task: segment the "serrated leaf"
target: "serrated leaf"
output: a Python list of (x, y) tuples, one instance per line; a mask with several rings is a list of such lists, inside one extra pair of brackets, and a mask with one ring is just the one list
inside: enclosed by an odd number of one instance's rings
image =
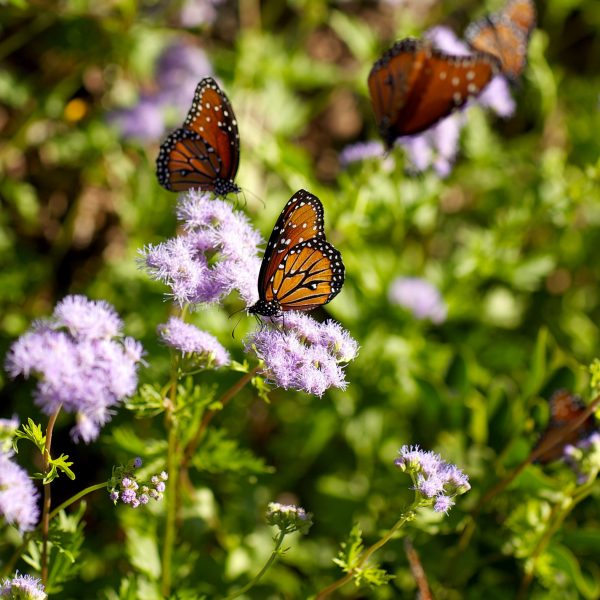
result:
[(227, 439), (224, 431), (217, 429), (209, 429), (200, 447), (193, 458), (192, 463), (198, 470), (213, 473), (224, 473), (228, 472), (261, 474), (273, 472), (273, 469), (265, 464), (262, 458), (257, 457), (248, 450), (240, 447), (235, 440)]
[(165, 408), (162, 387), (156, 384), (145, 384), (139, 387), (138, 392), (125, 403), (126, 408), (135, 413), (136, 417), (141, 418), (155, 416), (163, 412)]
[(341, 549), (337, 556), (339, 557), (333, 559), (333, 562), (342, 568), (345, 572), (348, 572), (355, 568), (356, 568), (358, 560), (363, 550), (362, 532), (359, 524), (355, 523), (350, 533), (347, 541), (341, 543)]
[(41, 425), (37, 425), (31, 418), (28, 418), (28, 424), (22, 424), (22, 430), (15, 431), (13, 445), (15, 452), (18, 452), (17, 443), (19, 439), (26, 439), (34, 444), (43, 455), (45, 448), (46, 436), (43, 434)]

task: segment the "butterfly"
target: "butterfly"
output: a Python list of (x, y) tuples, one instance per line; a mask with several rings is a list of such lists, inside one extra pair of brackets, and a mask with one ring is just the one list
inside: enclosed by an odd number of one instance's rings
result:
[(344, 279), (345, 270), (340, 252), (327, 242), (324, 233), (324, 211), (320, 199), (301, 188), (286, 204), (275, 225), (266, 247), (259, 274), (258, 281), (259, 300), (247, 310), (251, 313), (268, 317), (278, 316), (284, 311), (309, 311), (329, 302), (340, 292)]
[(407, 38), (397, 42), (373, 65), (368, 78), (370, 97), (380, 133), (388, 149), (392, 147), (396, 138), (424, 131), (480, 93), (498, 71), (497, 60), (488, 54), (478, 53), (468, 56), (453, 56), (433, 47), (430, 41)]
[[(563, 436), (562, 432), (563, 428), (582, 416), (587, 407), (580, 398), (566, 390), (559, 390), (552, 395), (549, 402), (551, 414), (549, 423), (533, 450), (542, 449), (541, 454), (536, 458), (537, 462), (544, 464), (562, 458), (564, 448), (569, 444), (574, 444), (597, 430), (596, 420), (593, 413), (586, 418), (581, 425)], [(558, 437), (560, 442), (552, 444)], [(547, 450), (543, 450), (546, 446), (550, 446)]]
[(195, 189), (214, 192), (222, 197), (231, 192), (237, 193), (239, 189), (234, 180), (239, 165), (239, 136), (236, 118), (229, 100), (213, 78), (208, 77), (201, 80), (196, 88), (192, 105), (182, 127), (170, 134), (162, 144), (156, 162), (156, 170), (159, 183), (168, 190), (177, 192)]
[(502, 10), (469, 25), (465, 33), (466, 40), (474, 50), (492, 55), (499, 60), (503, 74), (509, 79), (513, 81), (519, 78), (525, 68), (528, 43), (532, 31), (536, 23), (536, 9), (532, 0), (510, 0)]

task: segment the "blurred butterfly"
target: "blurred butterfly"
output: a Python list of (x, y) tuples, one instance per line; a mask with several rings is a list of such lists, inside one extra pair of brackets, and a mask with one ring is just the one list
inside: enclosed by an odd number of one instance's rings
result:
[[(597, 431), (596, 419), (593, 413), (588, 416), (580, 426), (563, 436), (562, 429), (580, 417), (586, 411), (586, 406), (579, 397), (566, 390), (559, 390), (553, 394), (549, 401), (551, 414), (549, 423), (535, 446), (534, 451), (541, 448), (542, 452), (535, 461), (544, 464), (559, 459), (563, 456), (563, 449), (569, 444), (575, 444), (582, 439), (589, 436), (592, 432)], [(552, 442), (561, 437), (561, 441), (553, 445)], [(550, 446), (547, 450), (543, 450), (546, 446)]]
[(340, 253), (325, 239), (324, 228), (324, 209), (319, 199), (305, 190), (298, 190), (286, 204), (274, 227), (265, 251), (259, 274), (258, 283), (259, 300), (249, 309), (249, 313), (270, 317), (279, 315), (284, 311), (309, 311), (329, 302), (340, 292), (344, 279), (345, 270)]
[(470, 25), (465, 32), (465, 38), (474, 50), (487, 53), (499, 60), (503, 74), (512, 81), (516, 80), (522, 73), (525, 67), (527, 50), (530, 35), (536, 24), (536, 9), (532, 0), (510, 0), (502, 10), (486, 17)]
[(213, 78), (208, 77), (201, 80), (196, 88), (192, 105), (182, 127), (170, 134), (161, 146), (156, 163), (158, 181), (167, 190), (179, 192), (194, 189), (214, 192), (222, 196), (240, 190), (234, 182), (239, 162), (239, 136), (236, 118), (228, 98)]
[(468, 56), (453, 56), (433, 47), (430, 41), (408, 38), (397, 42), (373, 65), (368, 80), (371, 101), (380, 133), (388, 149), (392, 147), (396, 138), (424, 131), (480, 93), (496, 73), (498, 67), (496, 59), (488, 54), (478, 53)]

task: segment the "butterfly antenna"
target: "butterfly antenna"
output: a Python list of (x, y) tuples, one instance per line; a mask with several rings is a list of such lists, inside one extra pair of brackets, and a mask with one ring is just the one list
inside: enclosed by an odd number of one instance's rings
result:
[(244, 199), (245, 197), (246, 191), (251, 197), (255, 199), (262, 204), (263, 208), (265, 208), (266, 204), (262, 198), (250, 190), (242, 190), (243, 195), (244, 193)]
[[(243, 314), (238, 320), (235, 325), (232, 331), (232, 338), (235, 339), (235, 331), (240, 322), (243, 317)], [(242, 308), (238, 310), (229, 315), (229, 318), (231, 318), (237, 314), (245, 310), (245, 308)]]

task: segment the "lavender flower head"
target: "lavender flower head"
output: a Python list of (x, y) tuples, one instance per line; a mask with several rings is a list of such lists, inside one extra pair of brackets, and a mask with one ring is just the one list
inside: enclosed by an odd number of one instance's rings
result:
[(167, 323), (158, 326), (159, 337), (165, 344), (181, 352), (185, 355), (193, 356), (197, 359), (193, 362), (210, 367), (219, 367), (228, 365), (230, 361), (230, 355), (214, 336), (195, 327), (175, 317), (171, 317)]
[(347, 384), (342, 365), (354, 359), (358, 353), (358, 344), (340, 325), (330, 320), (320, 324), (305, 314), (290, 312), (285, 315), (284, 329), (264, 327), (250, 334), (245, 342), (246, 351), (253, 351), (264, 363), (264, 373), (269, 381), (282, 388), (301, 390), (320, 396), (330, 387), (345, 389)]
[[(512, 115), (515, 109), (515, 103), (510, 93), (510, 89), (507, 81), (502, 75), (496, 75), (478, 97), (468, 102), (463, 111), (456, 111), (422, 133), (412, 136), (405, 136), (398, 139), (396, 144), (405, 149), (411, 168), (418, 172), (424, 171), (430, 167), (434, 168), (438, 175), (443, 178), (449, 175), (458, 152), (460, 133), (466, 122), (466, 110), (470, 106), (477, 104), (490, 109), (499, 116), (506, 118)], [(438, 49), (455, 56), (469, 56), (471, 51), (467, 44), (458, 38), (451, 29), (443, 26), (439, 26), (429, 29), (425, 35)]]
[(0, 598), (9, 598), (13, 600), (44, 600), (48, 597), (45, 592), (44, 587), (40, 580), (29, 575), (20, 575), (17, 570), (13, 579), (5, 579), (0, 586)]
[(115, 505), (120, 501), (124, 504), (128, 505), (132, 508), (136, 508), (147, 504), (151, 498), (157, 501), (162, 499), (166, 488), (165, 483), (168, 479), (168, 474), (164, 471), (157, 475), (153, 475), (149, 481), (140, 482), (138, 477), (135, 474), (135, 470), (141, 467), (142, 463), (141, 458), (137, 457), (125, 466), (121, 465), (113, 467), (113, 471), (112, 476), (108, 483), (108, 490), (110, 499)]
[(6, 358), (6, 369), (11, 377), (22, 375), (27, 378), (33, 375), (39, 379), (35, 392), (35, 402), (45, 414), (52, 414), (62, 407), (65, 411), (76, 415), (77, 424), (70, 432), (76, 441), (81, 439), (87, 443), (97, 438), (101, 427), (110, 420), (114, 409), (122, 400), (135, 392), (137, 385), (137, 366), (141, 361), (143, 350), (141, 344), (132, 338), (123, 338), (122, 333), (122, 322), (112, 307), (106, 302), (89, 300), (83, 296), (68, 296), (57, 305), (51, 318), (34, 323), (31, 329), (14, 342)]
[(268, 524), (279, 528), (281, 532), (286, 535), (298, 531), (303, 534), (307, 534), (312, 524), (312, 514), (307, 512), (301, 507), (293, 505), (286, 505), (275, 502), (270, 502), (267, 508), (266, 519)]
[(219, 5), (223, 4), (224, 0), (185, 0), (180, 10), (179, 20), (183, 27), (195, 27), (203, 25), (210, 25), (216, 20)]
[(420, 320), (428, 319), (437, 324), (444, 322), (447, 316), (447, 307), (439, 291), (431, 284), (423, 279), (415, 277), (402, 277), (394, 280), (390, 286), (388, 297), (391, 303), (399, 305), (403, 307), (412, 313), (414, 317)]
[(0, 514), (8, 523), (17, 527), (21, 533), (33, 530), (39, 521), (39, 510), (37, 502), (39, 494), (25, 470), (11, 460), (11, 453), (1, 453), (0, 458)]
[(600, 470), (600, 431), (595, 431), (575, 444), (567, 444), (563, 450), (565, 461), (573, 470), (577, 475), (577, 480), (579, 484), (583, 484), (595, 478)]
[(447, 513), (454, 504), (453, 498), (468, 491), (471, 487), (468, 481), (468, 477), (457, 467), (444, 461), (439, 455), (433, 452), (420, 450), (418, 446), (408, 446), (404, 445), (399, 451), (400, 456), (396, 459), (394, 464), (411, 476), (414, 483), (413, 489), (418, 493), (420, 506), (433, 506), (434, 511)]
[(346, 167), (355, 162), (359, 162), (373, 158), (382, 159), (385, 154), (385, 149), (383, 143), (379, 141), (369, 141), (367, 142), (361, 142), (346, 146), (339, 155), (339, 160), (342, 167)]
[(171, 295), (178, 304), (208, 304), (218, 302), (236, 289), (248, 306), (259, 300), (256, 285), (260, 265), (258, 246), (262, 241), (260, 234), (253, 228), (244, 214), (234, 210), (228, 203), (214, 198), (209, 194), (191, 190), (179, 198), (178, 217), (184, 226), (184, 233), (161, 244), (145, 248), (141, 253), (150, 276), (167, 284), (171, 289)]
[[(136, 104), (132, 107), (113, 111), (108, 114), (108, 121), (116, 125), (124, 139), (137, 139), (143, 141), (156, 141), (164, 135), (168, 125), (174, 125), (183, 119), (192, 102), (196, 85), (200, 79), (212, 74), (212, 68), (203, 50), (187, 43), (174, 43), (164, 49), (156, 64), (155, 74), (159, 91), (142, 94)], [(167, 119), (170, 113), (173, 118)]]

